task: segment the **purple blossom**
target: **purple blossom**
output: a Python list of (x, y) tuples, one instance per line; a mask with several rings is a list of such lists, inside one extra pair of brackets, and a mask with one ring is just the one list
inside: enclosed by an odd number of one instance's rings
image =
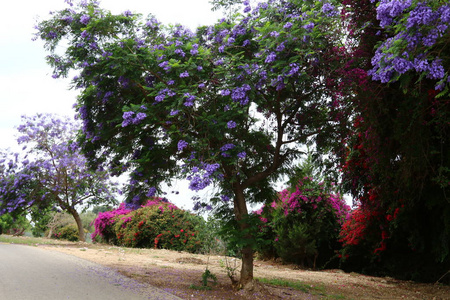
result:
[(290, 22), (287, 22), (283, 27), (285, 29), (289, 29), (294, 25)]
[(315, 26), (315, 24), (311, 22), (312, 23), (309, 23), (303, 26), (304, 29), (308, 32), (312, 32), (312, 31)]
[(230, 201), (230, 197), (227, 195), (221, 195), (220, 197), (223, 202), (229, 202)]
[(237, 156), (238, 158), (243, 159), (245, 158), (247, 154), (245, 153), (247, 152), (243, 151), (237, 154)]
[(431, 64), (428, 69), (429, 73), (427, 74), (427, 78), (434, 79), (442, 79), (445, 75), (445, 71), (442, 65), (442, 60), (440, 59), (435, 59)]
[(230, 120), (227, 124), (227, 127), (230, 129), (232, 129), (236, 127), (236, 122), (235, 122), (231, 120), (231, 122)]
[(287, 76), (292, 76), (298, 73), (300, 68), (299, 69), (299, 65), (295, 63), (292, 63), (289, 65), (291, 68), (287, 74)]
[(398, 0), (381, 0), (379, 5), (377, 9), (377, 19), (380, 20), (380, 25), (384, 28), (392, 23), (393, 19), (394, 18), (403, 13), (404, 10), (411, 6), (411, 0), (404, 0), (406, 1)]
[(69, 15), (66, 15), (64, 16), (60, 19), (69, 23), (72, 23), (74, 21), (73, 17)]
[(269, 35), (272, 37), (278, 37), (279, 35), (280, 34), (276, 31), (272, 31), (272, 33), (271, 31)]
[(189, 106), (193, 106), (193, 103), (196, 98), (196, 96), (190, 94), (190, 93), (186, 93), (185, 92), (184, 97), (186, 97), (186, 101), (184, 102), (184, 106), (191, 107)]
[(392, 60), (392, 63), (396, 72), (397, 72), (400, 74), (402, 74), (406, 72), (412, 68), (412, 63), (404, 58), (397, 57)]
[(219, 149), (223, 152), (224, 152), (228, 150), (230, 150), (234, 148), (235, 146), (235, 145), (231, 143), (227, 143), (229, 144), (226, 144)]
[(129, 17), (133, 16), (132, 12), (129, 10), (127, 10), (123, 12), (123, 16), (128, 17)]
[(285, 48), (285, 43), (283, 42), (281, 43), (276, 47), (276, 51), (279, 52), (283, 51)]
[(134, 113), (133, 111), (126, 111), (128, 112), (124, 112), (122, 118), (123, 118), (122, 127), (125, 127), (131, 124), (133, 119)]
[(182, 151), (184, 148), (188, 146), (188, 143), (187, 142), (183, 140), (179, 140), (177, 145), (178, 149), (178, 151)]
[(171, 68), (171, 66), (170, 66), (168, 61), (163, 61), (165, 62), (160, 63), (158, 66), (162, 68), (166, 71), (170, 70)]
[(139, 122), (146, 118), (147, 115), (145, 113), (141, 112), (139, 112), (133, 120), (133, 124), (136, 124), (141, 123)]
[(155, 187), (151, 187), (147, 193), (146, 192), (146, 197), (151, 198), (149, 197), (154, 197), (157, 191)]
[(160, 102), (162, 102), (164, 100), (165, 96), (165, 94), (161, 93), (162, 94), (158, 94), (155, 98), (155, 101)]
[(205, 176), (203, 177), (197, 175), (190, 179), (189, 189), (193, 190), (194, 191), (198, 191), (202, 190), (211, 184), (211, 180), (210, 178)]
[(266, 57), (265, 62), (266, 63), (271, 63), (276, 60), (276, 53), (274, 52), (272, 52)]
[(185, 57), (185, 53), (182, 49), (176, 48), (174, 52), (182, 57)]
[(186, 71), (182, 72), (179, 76), (181, 77), (179, 78), (184, 78), (189, 77), (189, 73)]
[(87, 25), (88, 24), (90, 20), (90, 16), (88, 15), (82, 15), (80, 19), (80, 22), (85, 25)]
[(322, 12), (327, 16), (329, 17), (333, 17), (333, 16), (337, 15), (337, 11), (336, 11), (334, 6), (333, 5), (329, 3), (325, 3), (322, 8)]
[(227, 96), (231, 94), (230, 90), (226, 89), (222, 90), (219, 92), (222, 96)]

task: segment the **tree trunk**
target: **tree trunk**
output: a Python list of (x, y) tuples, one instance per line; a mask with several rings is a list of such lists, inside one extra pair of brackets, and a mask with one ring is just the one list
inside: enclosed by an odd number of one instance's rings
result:
[(75, 209), (70, 209), (68, 210), (74, 218), (76, 222), (78, 229), (79, 236), (79, 240), (82, 242), (86, 242), (84, 230), (81, 219), (78, 213)]
[[(244, 246), (241, 251), (242, 257), (242, 264), (238, 286), (238, 288), (243, 288), (247, 290), (251, 290), (254, 288), (253, 273), (253, 257), (254, 251), (251, 246)], [(235, 192), (234, 205), (234, 209), (235, 217), (239, 224), (240, 228), (242, 231), (249, 228), (249, 224), (246, 223), (245, 220), (248, 215), (248, 212), (243, 189), (241, 185), (237, 184), (236, 183), (234, 191)], [(250, 235), (243, 237), (249, 241), (255, 237)]]

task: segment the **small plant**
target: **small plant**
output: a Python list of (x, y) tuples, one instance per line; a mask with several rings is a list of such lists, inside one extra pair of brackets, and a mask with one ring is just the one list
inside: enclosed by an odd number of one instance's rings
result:
[(213, 280), (213, 284), (216, 285), (217, 283), (217, 278), (214, 274), (210, 272), (208, 268), (206, 268), (202, 275), (202, 285), (200, 286), (193, 284), (190, 285), (189, 288), (197, 290), (211, 290), (211, 288), (212, 287), (208, 286), (208, 281), (209, 279)]
[(217, 284), (217, 278), (214, 274), (210, 272), (208, 268), (207, 267), (202, 275), (202, 284), (203, 286), (207, 286), (208, 284), (208, 279), (212, 279), (214, 282), (214, 284)]

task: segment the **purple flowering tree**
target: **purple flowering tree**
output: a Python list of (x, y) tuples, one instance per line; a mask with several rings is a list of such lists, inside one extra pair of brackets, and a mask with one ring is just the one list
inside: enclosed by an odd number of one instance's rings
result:
[[(164, 27), (152, 15), (143, 21), (140, 15), (127, 12), (116, 16), (92, 3), (83, 3), (55, 13), (51, 18), (38, 24), (37, 38), (42, 39), (50, 53), (47, 60), (54, 69), (54, 77), (66, 76), (71, 69), (80, 72), (73, 80), (73, 86), (81, 90), (77, 109), (83, 124), (82, 147), (93, 167), (105, 164), (118, 175), (126, 171), (130, 173), (127, 203), (135, 207), (160, 191), (161, 183), (179, 177), (188, 179), (192, 190), (199, 191), (213, 185), (217, 187), (217, 194), (211, 200), (212, 204), (231, 207), (242, 238), (242, 266), (239, 287), (253, 287), (253, 240), (247, 204), (268, 201), (273, 193), (272, 183), (290, 167), (291, 162), (301, 154), (300, 146), (332, 136), (345, 122), (338, 117), (343, 106), (342, 95), (328, 86), (325, 78), (333, 76), (336, 60), (332, 60), (333, 52), (329, 50), (340, 45), (338, 6), (334, 0), (317, 5), (309, 2), (297, 2), (280, 0), (254, 5), (244, 0), (244, 13), (219, 22), (213, 26), (200, 28), (194, 33), (180, 25)], [(54, 51), (58, 45), (65, 45), (65, 52), (59, 55)]]
[(404, 89), (408, 91), (408, 86), (414, 75), (419, 74), (421, 79), (425, 78), (435, 82), (435, 89), (440, 92), (440, 96), (448, 95), (450, 78), (446, 67), (449, 63), (448, 48), (448, 41), (450, 37), (450, 4), (445, 1), (438, 1), (428, 0), (424, 1), (402, 0), (379, 0), (377, 8), (377, 16), (383, 37), (372, 60), (373, 68), (370, 73), (373, 79), (384, 83), (400, 81)]
[(78, 227), (80, 241), (86, 241), (83, 227), (77, 208), (87, 208), (91, 205), (116, 203), (113, 194), (116, 190), (115, 185), (111, 183), (107, 172), (99, 169), (94, 172), (89, 170), (85, 156), (81, 154), (79, 146), (75, 140), (79, 127), (77, 123), (69, 119), (47, 114), (39, 114), (32, 117), (22, 117), (22, 123), (18, 128), (19, 135), (17, 140), (23, 147), (21, 154), (3, 154), (0, 163), (0, 214), (8, 213), (25, 214), (31, 207), (54, 207), (70, 213), (76, 222)]

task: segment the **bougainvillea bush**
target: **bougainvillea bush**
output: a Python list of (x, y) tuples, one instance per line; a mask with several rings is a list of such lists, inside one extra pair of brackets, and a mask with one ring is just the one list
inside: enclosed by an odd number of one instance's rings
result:
[(304, 267), (318, 268), (323, 267), (335, 256), (340, 247), (338, 241), (340, 228), (349, 213), (350, 208), (339, 194), (325, 187), (324, 183), (316, 181), (309, 177), (304, 177), (293, 188), (284, 190), (279, 193), (277, 199), (260, 211), (262, 221), (266, 224), (262, 229), (273, 239), (272, 248), (268, 247), (262, 254), (267, 255), (275, 254), (286, 262), (296, 263)]
[(118, 208), (111, 211), (100, 212), (94, 222), (94, 226), (95, 230), (91, 237), (93, 241), (110, 243), (111, 244), (115, 244), (116, 240), (116, 236), (114, 230), (114, 225), (118, 219), (116, 217), (127, 214), (132, 211), (126, 208), (125, 203), (121, 203)]
[(126, 209), (123, 205), (114, 211), (100, 213), (95, 222), (95, 226), (96, 230), (93, 236), (98, 241), (103, 241), (122, 246), (144, 248), (159, 248), (182, 251), (197, 252), (201, 249), (202, 245), (199, 232), (196, 228), (204, 220), (200, 217), (194, 216), (162, 198), (153, 198), (140, 208), (132, 211)]

